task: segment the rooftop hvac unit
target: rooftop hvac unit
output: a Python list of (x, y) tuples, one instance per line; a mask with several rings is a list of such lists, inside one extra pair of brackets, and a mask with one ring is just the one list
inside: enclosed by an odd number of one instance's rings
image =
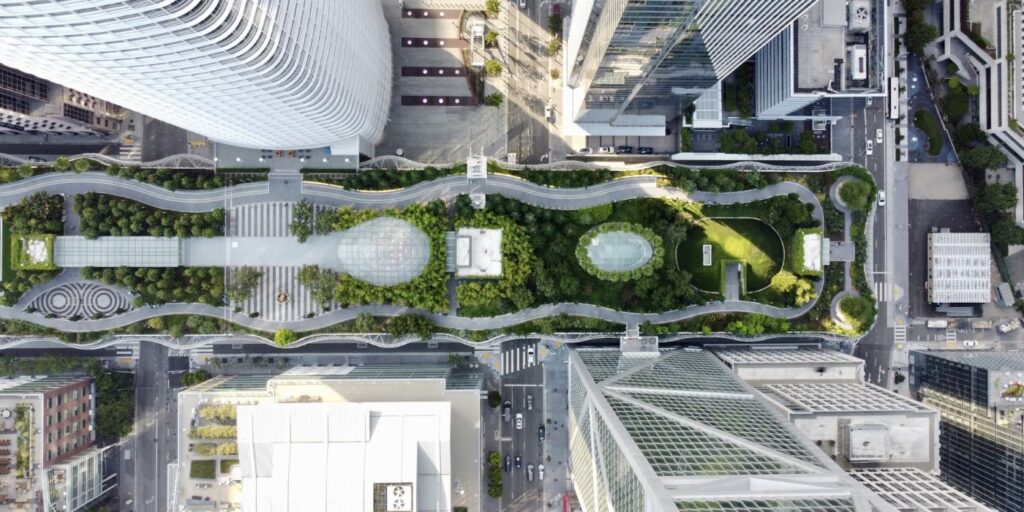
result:
[(869, 0), (852, 0), (849, 4), (849, 13), (848, 26), (850, 32), (866, 32), (870, 30), (871, 26), (871, 5)]
[(388, 485), (386, 489), (387, 512), (412, 512), (413, 508), (413, 501), (412, 484), (398, 484), (396, 485)]

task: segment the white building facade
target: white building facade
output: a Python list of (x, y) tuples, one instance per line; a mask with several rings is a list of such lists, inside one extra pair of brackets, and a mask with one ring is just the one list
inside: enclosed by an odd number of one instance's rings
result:
[(253, 0), (50, 0), (37, 2), (0, 0), (0, 62), (230, 145), (267, 149), (343, 148), (372, 154), (372, 146), (381, 136), (389, 112), (392, 71), (388, 29), (379, 0), (283, 0), (269, 3)]

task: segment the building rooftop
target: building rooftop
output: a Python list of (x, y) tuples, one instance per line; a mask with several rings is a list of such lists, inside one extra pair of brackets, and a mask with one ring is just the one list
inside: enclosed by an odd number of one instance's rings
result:
[(928, 350), (926, 351), (913, 351), (917, 353), (940, 358), (979, 368), (996, 371), (1024, 371), (1024, 352), (1014, 351), (990, 351), (968, 350)]
[(883, 389), (858, 383), (838, 382), (833, 383), (801, 382), (799, 383), (775, 383), (758, 386), (759, 390), (794, 413), (845, 412), (867, 412), (900, 411), (910, 412), (928, 409), (919, 403)]
[(502, 273), (502, 230), (498, 229), (466, 228), (460, 228), (456, 233), (456, 272), (458, 276), (483, 277), (500, 277)]
[[(451, 411), (448, 402), (408, 402), (364, 403), (279, 403), (238, 407), (238, 443), (242, 477), (242, 508), (248, 511), (303, 510), (347, 510), (371, 512), (378, 510), (450, 511), (451, 479)], [(409, 508), (392, 508), (383, 503), (375, 503), (375, 486), (382, 484), (401, 487), (396, 493)]]
[[(777, 510), (854, 511), (861, 489), (748, 386), (709, 352), (690, 349), (631, 354), (605, 349), (577, 349), (570, 352), (570, 439), (571, 465), (578, 496), (586, 506), (607, 492), (613, 503), (643, 502), (661, 504), (651, 510), (679, 511), (700, 510), (743, 511)], [(605, 458), (598, 471), (592, 471), (599, 457)], [(801, 488), (797, 495), (790, 484)], [(602, 447), (597, 451), (590, 439)], [(710, 485), (708, 477), (715, 477), (715, 483)]]
[(991, 301), (991, 274), (990, 235), (986, 233), (961, 233), (937, 232), (928, 234), (929, 303), (987, 303)]
[(778, 346), (764, 347), (739, 347), (715, 348), (714, 352), (718, 357), (731, 364), (747, 364), (751, 365), (764, 364), (799, 364), (844, 363), (860, 363), (864, 360), (833, 350), (822, 350), (816, 346), (802, 346), (782, 347)]
[(994, 510), (982, 504), (931, 474), (914, 468), (876, 468), (850, 471), (852, 476), (901, 512), (936, 511), (981, 512), (995, 512)]

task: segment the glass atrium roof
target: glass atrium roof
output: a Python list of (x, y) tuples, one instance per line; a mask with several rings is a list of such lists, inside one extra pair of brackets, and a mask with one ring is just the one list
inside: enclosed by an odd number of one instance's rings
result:
[(591, 261), (598, 269), (611, 272), (619, 272), (631, 270), (641, 267), (650, 260), (653, 255), (653, 249), (650, 243), (644, 238), (636, 234), (624, 231), (612, 231), (596, 235), (586, 248), (587, 254)]
[(347, 273), (358, 279), (380, 286), (395, 285), (410, 281), (422, 272), (430, 257), (430, 241), (427, 235), (417, 227), (404, 220), (392, 217), (379, 217), (353, 227), (341, 233), (339, 238), (338, 253), (342, 269)]
[(679, 512), (776, 512), (780, 511), (793, 512), (855, 512), (854, 502), (849, 498), (838, 498), (777, 499), (757, 499), (726, 501), (680, 501), (676, 502)]

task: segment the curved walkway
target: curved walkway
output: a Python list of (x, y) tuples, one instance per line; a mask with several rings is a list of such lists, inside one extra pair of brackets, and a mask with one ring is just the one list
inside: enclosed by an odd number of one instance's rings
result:
[[(817, 300), (799, 307), (783, 308), (745, 301), (714, 302), (661, 313), (630, 313), (590, 304), (569, 303), (544, 305), (500, 316), (480, 318), (461, 317), (390, 305), (365, 305), (333, 311), (313, 318), (290, 322), (275, 322), (232, 313), (230, 309), (199, 304), (170, 304), (138, 309), (110, 318), (74, 321), (44, 317), (14, 308), (0, 308), (0, 318), (21, 320), (69, 332), (86, 332), (111, 329), (162, 315), (201, 315), (220, 318), (251, 328), (269, 331), (282, 327), (300, 331), (322, 329), (365, 313), (377, 316), (419, 315), (445, 328), (469, 330), (499, 329), (537, 319), (560, 314), (596, 318), (629, 326), (647, 322), (660, 325), (711, 313), (755, 313), (790, 319), (804, 315)], [(437, 199), (449, 199), (471, 192), (497, 194), (521, 200), (533, 205), (555, 209), (581, 209), (607, 203), (640, 198), (662, 198), (697, 201), (710, 204), (746, 203), (794, 193), (804, 202), (813, 205), (812, 216), (824, 225), (823, 210), (815, 194), (804, 186), (793, 182), (776, 183), (760, 189), (726, 193), (688, 192), (672, 187), (658, 187), (655, 176), (635, 176), (585, 188), (551, 188), (510, 176), (493, 175), (484, 182), (471, 184), (463, 176), (451, 176), (399, 190), (384, 192), (356, 192), (329, 185), (304, 183), (302, 197), (320, 204), (361, 208), (397, 207)], [(94, 172), (79, 174), (46, 174), (0, 187), (0, 207), (11, 204), (28, 194), (43, 190), (52, 193), (76, 194), (91, 191), (114, 194), (166, 209), (182, 211), (206, 211), (232, 204), (275, 201), (274, 192), (269, 183), (250, 183), (213, 191), (174, 191)], [(816, 293), (820, 297), (824, 281), (816, 282)]]
[[(852, 217), (855, 211), (840, 198), (839, 191), (843, 184), (856, 180), (857, 178), (847, 175), (837, 179), (830, 188), (829, 193), (830, 198), (834, 205), (844, 216), (844, 241), (851, 242)], [(851, 262), (847, 261), (844, 265), (844, 289), (833, 297), (830, 306), (831, 318), (839, 325), (849, 330), (853, 330), (852, 326), (842, 318), (838, 308), (841, 300), (847, 297), (860, 296), (852, 284)]]

